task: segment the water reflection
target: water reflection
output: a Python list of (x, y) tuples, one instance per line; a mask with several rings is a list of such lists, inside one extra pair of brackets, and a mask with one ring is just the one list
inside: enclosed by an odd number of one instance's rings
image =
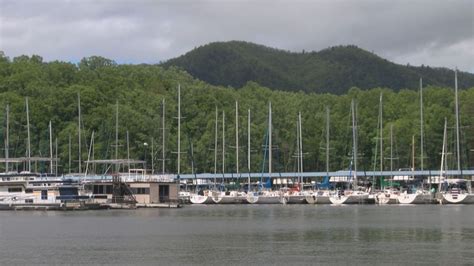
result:
[(343, 207), (302, 205), (290, 206), (231, 205), (227, 206), (187, 206), (182, 209), (151, 209), (72, 212), (0, 212), (0, 264), (61, 264), (65, 262), (92, 264), (199, 264), (280, 264), (353, 263), (357, 264), (404, 263), (467, 264), (474, 259), (469, 249), (474, 245), (474, 208), (470, 206), (357, 206)]

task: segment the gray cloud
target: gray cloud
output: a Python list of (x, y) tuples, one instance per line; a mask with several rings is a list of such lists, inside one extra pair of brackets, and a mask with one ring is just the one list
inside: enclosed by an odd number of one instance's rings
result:
[(62, 1), (16, 1), (0, 0), (0, 48), (10, 57), (26, 54), (40, 54), (47, 60), (79, 61), (83, 56), (100, 55), (122, 62), (133, 63), (154, 63), (178, 56), (197, 46), (215, 41), (244, 40), (292, 51), (315, 51), (338, 44), (354, 44), (401, 64), (444, 66), (474, 72), (474, 1), (467, 0), (451, 1), (410, 0), (394, 1), (341, 1), (337, 0), (319, 1), (231, 1), (153, 1), (149, 0), (109, 1), (104, 0)]

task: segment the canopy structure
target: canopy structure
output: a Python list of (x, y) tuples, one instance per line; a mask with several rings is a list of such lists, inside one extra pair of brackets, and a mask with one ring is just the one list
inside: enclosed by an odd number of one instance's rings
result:
[(142, 164), (146, 162), (142, 160), (138, 160), (120, 159), (106, 159), (104, 160), (91, 160), (85, 161), (85, 163), (94, 164), (111, 164), (115, 165), (126, 164)]
[(19, 157), (17, 158), (0, 158), (0, 163), (19, 163), (31, 161), (36, 162), (43, 162), (58, 161), (58, 159), (57, 158), (43, 157)]

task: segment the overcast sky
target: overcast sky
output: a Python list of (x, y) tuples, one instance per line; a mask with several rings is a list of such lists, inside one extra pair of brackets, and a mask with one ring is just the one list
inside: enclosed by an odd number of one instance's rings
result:
[(26, 54), (39, 54), (47, 61), (58, 60), (78, 62), (83, 56), (100, 55), (121, 63), (157, 63), (180, 55), (198, 46), (215, 41), (243, 40), (291, 51), (317, 51), (333, 45), (354, 44), (400, 64), (443, 66), (474, 72), (474, 0), (448, 1), (450, 0), (354, 1), (331, 0), (325, 1), (246, 1), (242, 0), (202, 1), (101, 0), (0, 0), (0, 50), (10, 57)]

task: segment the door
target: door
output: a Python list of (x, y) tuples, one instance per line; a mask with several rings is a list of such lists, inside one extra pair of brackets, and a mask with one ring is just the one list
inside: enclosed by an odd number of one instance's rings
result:
[(161, 202), (165, 202), (169, 201), (169, 185), (160, 185), (159, 188), (159, 201)]

